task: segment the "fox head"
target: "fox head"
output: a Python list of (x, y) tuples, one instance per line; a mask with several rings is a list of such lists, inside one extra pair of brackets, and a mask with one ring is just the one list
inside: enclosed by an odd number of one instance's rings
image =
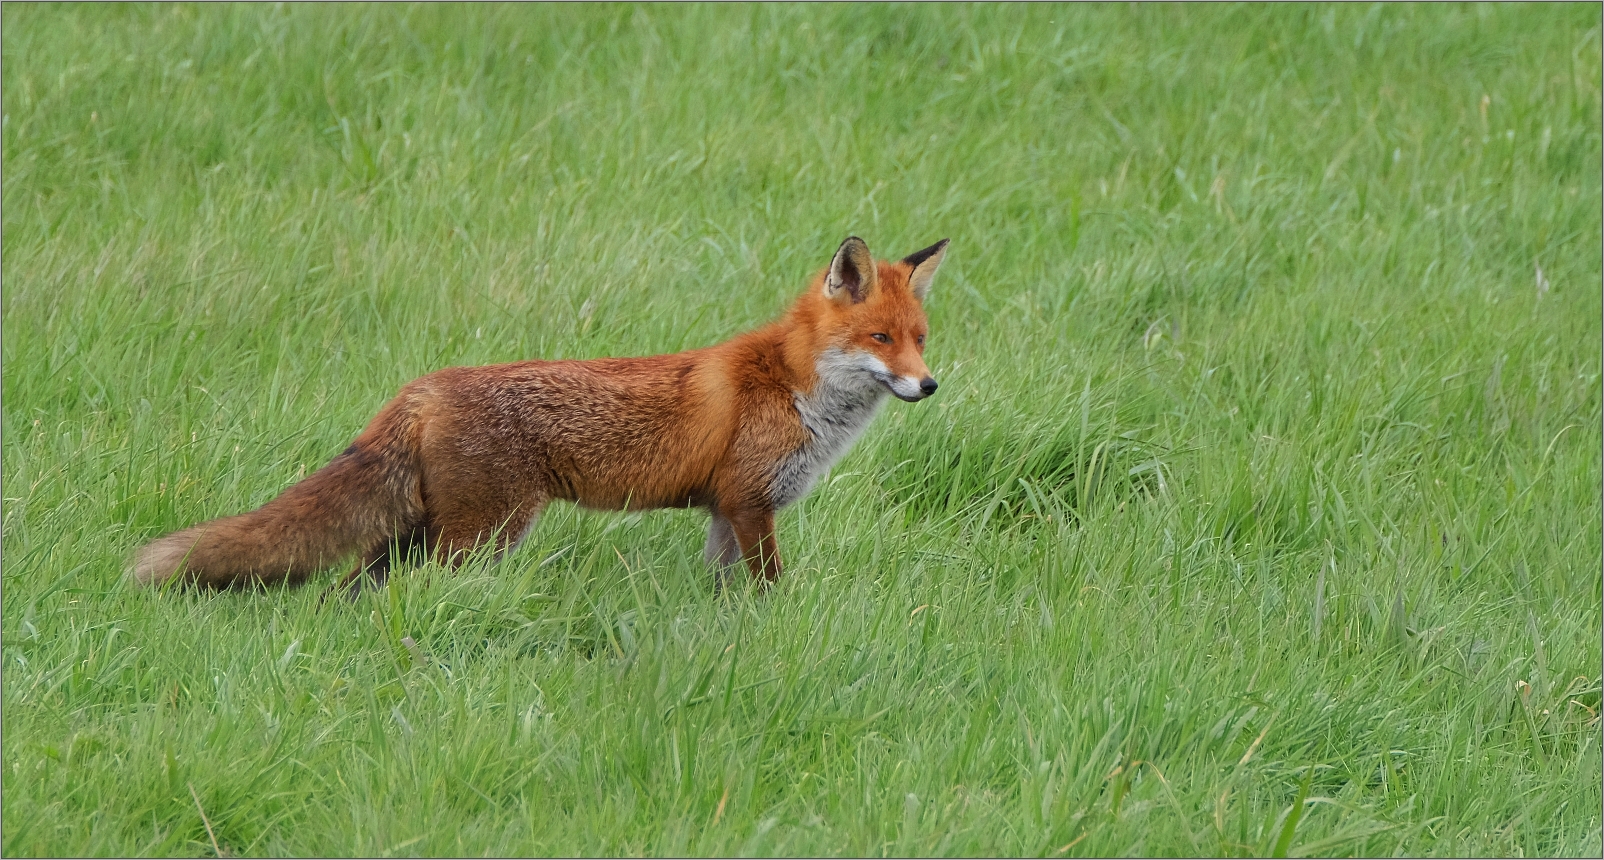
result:
[(818, 344), (817, 371), (831, 385), (861, 388), (882, 386), (903, 401), (916, 402), (934, 393), (938, 386), (923, 358), (929, 322), (922, 306), (949, 242), (945, 239), (895, 262), (874, 261), (865, 242), (856, 236), (844, 240), (817, 285), (822, 343)]

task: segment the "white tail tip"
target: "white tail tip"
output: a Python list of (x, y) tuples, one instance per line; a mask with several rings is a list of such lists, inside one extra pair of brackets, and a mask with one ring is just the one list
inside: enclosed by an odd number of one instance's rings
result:
[(129, 578), (139, 585), (153, 586), (162, 584), (178, 573), (192, 550), (197, 536), (178, 532), (158, 539), (140, 549), (128, 571)]

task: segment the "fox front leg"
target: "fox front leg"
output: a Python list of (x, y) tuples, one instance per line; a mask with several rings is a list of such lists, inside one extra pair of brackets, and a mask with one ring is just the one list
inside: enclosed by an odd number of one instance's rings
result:
[(769, 509), (748, 508), (723, 512), (733, 531), (741, 555), (744, 559), (753, 578), (765, 586), (778, 579), (782, 569), (774, 531), (774, 512)]
[(741, 559), (740, 548), (730, 521), (716, 510), (712, 510), (704, 556), (705, 560), (710, 564), (722, 568), (737, 564)]
[(707, 541), (704, 550), (704, 559), (716, 571), (716, 587), (721, 590), (728, 584), (732, 567), (741, 561), (741, 552), (732, 526), (729, 520), (715, 508), (710, 510), (711, 518), (709, 525)]

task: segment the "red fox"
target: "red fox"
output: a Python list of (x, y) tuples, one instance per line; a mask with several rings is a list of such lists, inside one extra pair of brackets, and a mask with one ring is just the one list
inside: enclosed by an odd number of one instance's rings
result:
[(704, 556), (722, 570), (744, 559), (751, 575), (765, 585), (781, 575), (774, 512), (802, 498), (856, 440), (889, 394), (913, 403), (938, 389), (923, 358), (928, 325), (923, 305), (947, 246), (947, 239), (896, 262), (875, 261), (863, 239), (849, 236), (782, 319), (712, 347), (653, 357), (518, 362), (493, 366), (448, 368), (418, 378), (401, 389), (342, 454), (256, 511), (203, 523), (159, 538), (139, 550), (129, 575), (143, 585), (178, 580), (212, 587), (298, 582), (355, 552), (362, 556), (340, 585), (355, 594), (365, 581), (383, 583), (395, 555), (423, 554), (451, 567), (485, 541), (502, 553), (527, 535), (546, 503), (560, 499), (601, 510), (704, 507), (712, 514)]

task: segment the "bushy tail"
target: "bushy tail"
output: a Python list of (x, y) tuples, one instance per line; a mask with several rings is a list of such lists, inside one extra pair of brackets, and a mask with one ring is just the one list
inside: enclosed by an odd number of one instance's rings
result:
[(158, 585), (176, 577), (207, 586), (218, 587), (254, 583), (298, 582), (353, 552), (366, 549), (421, 521), (423, 513), (418, 465), (406, 407), (399, 398), (380, 413), (351, 447), (320, 469), (255, 511), (210, 521), (160, 537), (139, 550), (128, 574), (139, 584)]

